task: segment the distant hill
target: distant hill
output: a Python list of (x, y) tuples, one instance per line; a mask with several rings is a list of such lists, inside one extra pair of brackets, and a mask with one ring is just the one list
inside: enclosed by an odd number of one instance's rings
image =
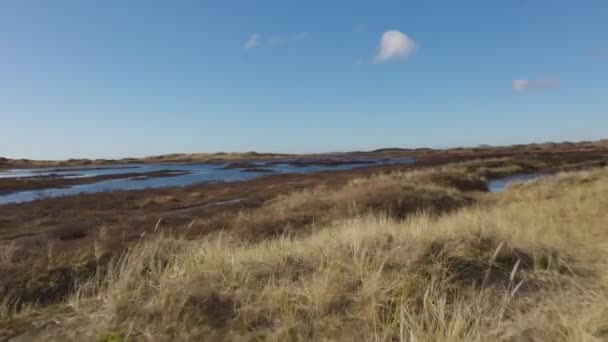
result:
[(508, 146), (495, 146), (483, 144), (472, 147), (460, 147), (443, 149), (421, 148), (403, 148), (397, 147), (381, 148), (370, 151), (360, 151), (333, 153), (299, 154), (261, 153), (252, 151), (239, 153), (231, 152), (203, 153), (178, 153), (137, 158), (107, 159), (91, 159), (45, 160), (12, 159), (0, 156), (0, 168), (60, 167), (67, 166), (101, 165), (118, 164), (151, 163), (176, 163), (241, 161), (261, 159), (290, 158), (294, 157), (303, 158), (318, 158), (335, 155), (355, 157), (359, 155), (368, 155), (372, 154), (385, 155), (389, 154), (408, 156), (418, 154), (425, 154), (433, 152), (460, 153), (476, 153), (482, 151), (507, 151), (517, 150), (538, 151), (563, 150), (576, 148), (581, 149), (608, 148), (608, 138), (595, 141), (565, 142), (550, 142), (512, 145)]
[(406, 152), (410, 152), (414, 151), (416, 152), (433, 151), (433, 149), (429, 148), (417, 148), (411, 149), (403, 148), (394, 147), (390, 148), (385, 148), (377, 149), (370, 151), (373, 153), (385, 153)]

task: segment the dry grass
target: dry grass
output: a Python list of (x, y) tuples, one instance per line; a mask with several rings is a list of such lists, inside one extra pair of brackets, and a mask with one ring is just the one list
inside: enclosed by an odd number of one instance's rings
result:
[[(310, 234), (292, 237), (283, 236), (258, 242), (241, 239), (238, 234), (220, 233), (196, 241), (162, 234), (138, 244), (87, 281), (80, 282), (72, 294), (60, 303), (43, 307), (28, 307), (17, 313), (4, 302), (0, 326), (5, 327), (0, 336), (20, 336), (25, 339), (88, 340), (326, 340), (479, 341), (494, 340), (517, 341), (600, 341), (608, 338), (608, 264), (608, 171), (596, 170), (555, 176), (539, 182), (527, 183), (513, 187), (503, 194), (487, 194), (488, 200), (441, 216), (419, 213), (400, 219), (389, 212), (360, 211), (358, 217), (335, 221), (324, 229), (313, 230)], [(298, 193), (271, 203), (277, 213), (310, 204), (311, 198), (340, 202), (345, 195), (321, 188), (313, 191)], [(372, 188), (384, 183), (356, 180), (347, 186), (349, 197), (363, 199)], [(398, 174), (385, 177), (383, 191), (389, 191), (397, 182), (434, 176), (426, 174)], [(439, 191), (459, 192), (456, 187), (438, 187)]]
[(353, 179), (345, 185), (335, 188), (324, 186), (292, 192), (275, 198), (258, 208), (227, 217), (220, 217), (220, 222), (211, 222), (210, 226), (217, 226), (238, 232), (240, 237), (257, 241), (284, 235), (308, 234), (313, 230), (333, 225), (334, 222), (370, 214), (383, 215), (396, 219), (402, 219), (418, 212), (424, 211), (430, 214), (444, 214), (476, 202), (477, 193), (487, 191), (487, 178), (541, 170), (548, 170), (548, 166), (537, 160), (510, 158), (493, 158), (491, 159), (449, 164), (443, 167), (405, 172), (401, 171), (374, 175), (368, 177)]
[[(362, 216), (372, 213), (385, 215), (392, 218), (401, 219), (420, 211), (426, 211), (434, 213), (445, 213), (472, 203), (473, 199), (471, 195), (461, 191), (454, 184), (450, 184), (446, 173), (435, 170), (423, 172), (401, 172), (375, 175), (371, 177), (356, 179), (337, 189), (323, 186), (307, 190), (298, 191), (279, 196), (259, 208), (236, 215), (230, 225), (231, 229), (240, 232), (240, 236), (256, 240), (301, 233), (309, 234), (312, 229), (326, 226), (340, 220)], [(463, 183), (478, 190), (486, 190), (485, 181), (479, 177), (468, 181), (463, 177)]]
[[(429, 170), (417, 172), (397, 172), (389, 174), (380, 174), (354, 180), (338, 188), (320, 187), (310, 190), (298, 191), (278, 197), (258, 207), (237, 213), (226, 211), (209, 218), (203, 217), (184, 226), (171, 227), (180, 232), (187, 232), (190, 237), (198, 237), (222, 230), (226, 230), (235, 235), (242, 241), (259, 241), (289, 236), (306, 236), (315, 230), (333, 226), (336, 222), (370, 214), (379, 215), (400, 219), (417, 212), (444, 213), (473, 203), (473, 196), (463, 190), (485, 190), (485, 179), (464, 174), (461, 168), (453, 167), (454, 170)], [(61, 226), (54, 231), (44, 234), (36, 234), (29, 240), (21, 240), (16, 253), (13, 248), (6, 248), (6, 253), (17, 254), (21, 257), (11, 265), (0, 263), (0, 273), (16, 273), (16, 277), (0, 278), (0, 296), (13, 298), (18, 307), (39, 302), (46, 304), (64, 300), (75, 288), (75, 282), (88, 278), (99, 268), (104, 268), (109, 256), (118, 253), (131, 241), (139, 240), (142, 235), (116, 231), (112, 226), (95, 226), (95, 219), (88, 223), (82, 221), (77, 224)], [(92, 246), (77, 253), (56, 248), (53, 243), (54, 239), (67, 240), (90, 237)], [(147, 205), (176, 200), (176, 196), (151, 196)], [(159, 227), (165, 228), (161, 218), (149, 233), (155, 233)], [(504, 159), (500, 163), (512, 163), (510, 159)]]

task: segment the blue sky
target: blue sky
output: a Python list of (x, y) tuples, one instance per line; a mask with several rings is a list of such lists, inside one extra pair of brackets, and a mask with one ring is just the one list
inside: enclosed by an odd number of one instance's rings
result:
[(340, 151), (384, 147), (442, 147), (608, 138), (608, 1), (515, 0), (511, 1), (257, 1), (59, 1), (4, 0), (0, 4), (0, 156), (35, 158), (103, 157), (141, 156), (177, 152), (249, 151), (298, 152)]

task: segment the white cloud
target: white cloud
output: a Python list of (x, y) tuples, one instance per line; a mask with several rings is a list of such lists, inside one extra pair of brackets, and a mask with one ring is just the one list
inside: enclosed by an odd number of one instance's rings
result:
[(559, 78), (555, 77), (546, 77), (544, 78), (536, 79), (532, 80), (524, 79), (519, 79), (513, 80), (512, 85), (513, 90), (517, 92), (524, 92), (530, 90), (539, 89), (543, 89), (557, 87), (560, 82)]
[(261, 35), (257, 33), (255, 33), (250, 36), (250, 38), (243, 44), (243, 48), (246, 49), (252, 49), (258, 47), (261, 43)]
[(524, 79), (517, 79), (512, 82), (512, 86), (513, 90), (520, 92), (526, 90), (529, 86), (529, 81)]
[(390, 30), (385, 32), (384, 32), (381, 38), (380, 47), (377, 55), (375, 58), (375, 63), (382, 63), (397, 59), (403, 59), (408, 57), (414, 52), (416, 44), (414, 40), (409, 37), (404, 33), (396, 30)]

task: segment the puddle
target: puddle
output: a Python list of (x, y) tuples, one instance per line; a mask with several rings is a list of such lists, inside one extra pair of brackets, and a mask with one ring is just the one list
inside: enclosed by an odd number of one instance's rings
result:
[(507, 186), (512, 183), (517, 182), (522, 182), (534, 180), (546, 176), (545, 174), (521, 174), (498, 179), (491, 180), (488, 184), (489, 192), (500, 192), (504, 191)]

